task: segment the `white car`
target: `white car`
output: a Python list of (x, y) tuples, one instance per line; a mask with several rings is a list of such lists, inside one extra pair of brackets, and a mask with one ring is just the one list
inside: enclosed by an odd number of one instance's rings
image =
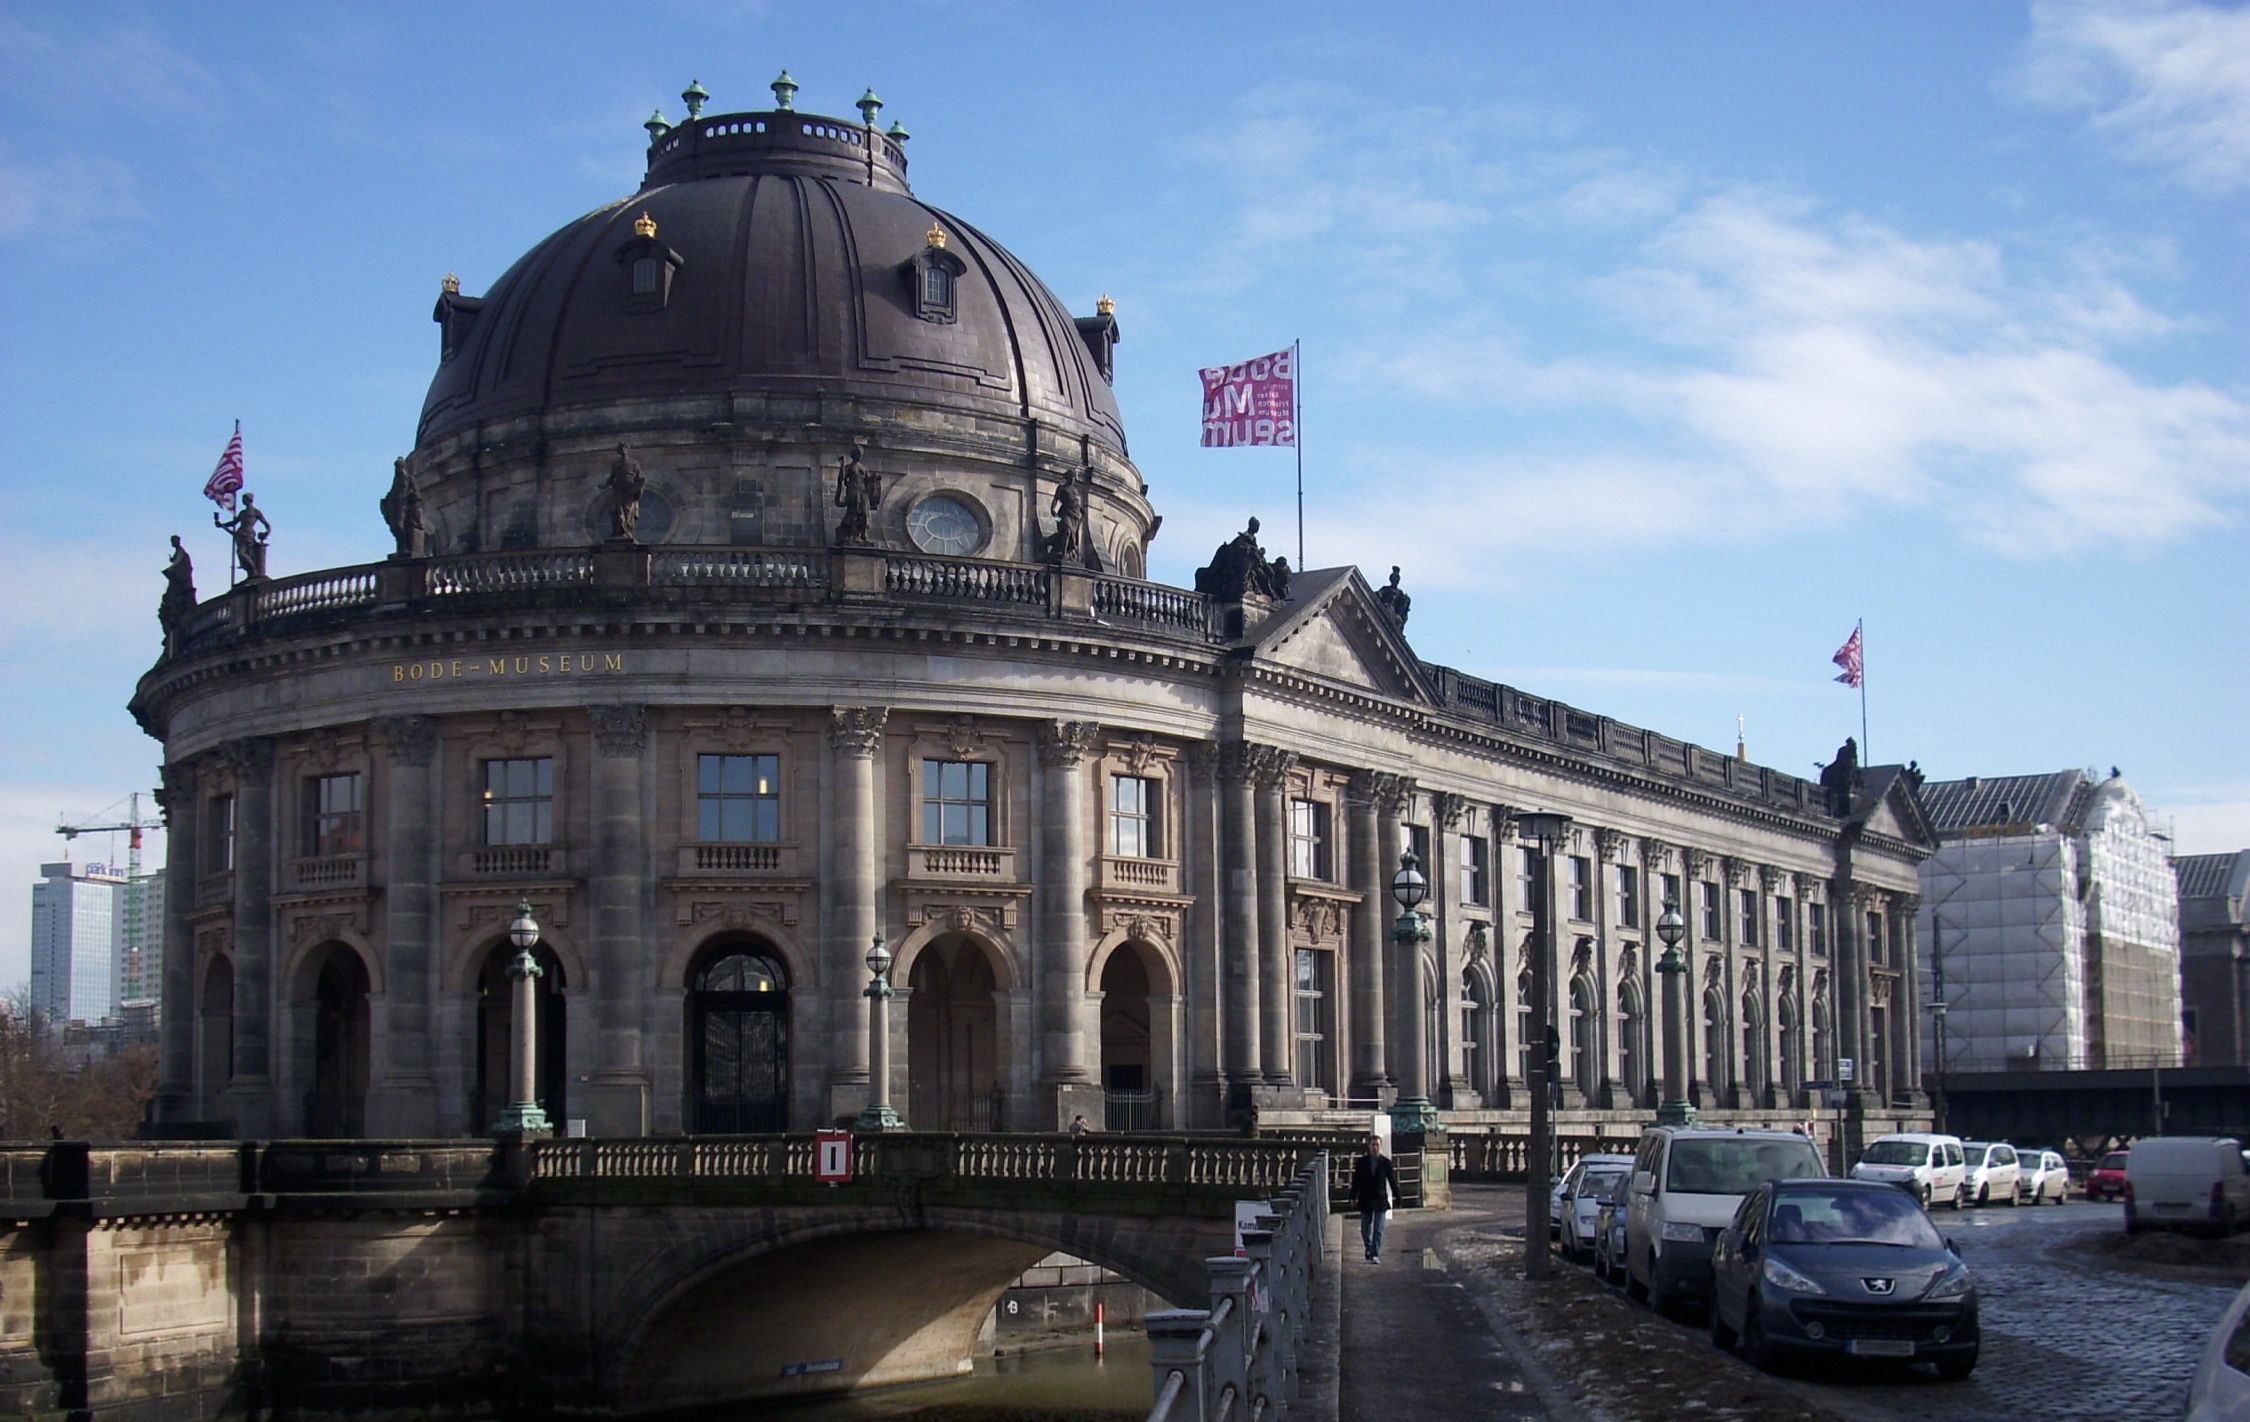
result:
[(1549, 1237), (1551, 1241), (1563, 1241), (1567, 1253), (1568, 1247), (1563, 1230), (1566, 1214), (1565, 1203), (1589, 1168), (1618, 1166), (1629, 1168), (1632, 1160), (1630, 1155), (1589, 1154), (1580, 1158), (1551, 1187), (1549, 1197)]
[(2188, 1394), (2187, 1422), (2250, 1422), (2250, 1286), (2243, 1287), (2208, 1338)]
[(1963, 1142), (1965, 1176), (1964, 1193), (1969, 1202), (1981, 1206), (2001, 1201), (2012, 1207), (2019, 1203), (2020, 1168), (2014, 1148), (2007, 1143)]
[(1585, 1159), (1575, 1182), (1562, 1201), (1560, 1247), (1566, 1257), (1581, 1262), (1591, 1259), (1598, 1239), (1600, 1210), (1603, 1199), (1617, 1182), (1630, 1173), (1633, 1157), (1626, 1155), (1599, 1155)]
[(1893, 1184), (1916, 1196), (1926, 1210), (1944, 1202), (1959, 1210), (1964, 1202), (1964, 1149), (1959, 1137), (1943, 1134), (1903, 1133), (1882, 1136), (1869, 1145), (1858, 1164), (1850, 1171), (1851, 1178)]
[(2067, 1204), (2070, 1196), (2070, 1182), (2067, 1164), (2059, 1153), (2049, 1150), (2018, 1146), (2017, 1151), (2019, 1170), (2019, 1198), (2032, 1205), (2042, 1204), (2051, 1199), (2055, 1204)]

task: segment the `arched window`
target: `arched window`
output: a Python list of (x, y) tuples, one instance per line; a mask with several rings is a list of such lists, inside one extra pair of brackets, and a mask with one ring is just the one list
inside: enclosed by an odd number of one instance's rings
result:
[(230, 958), (217, 954), (210, 960), (204, 980), (199, 1022), (202, 1106), (207, 1118), (214, 1119), (221, 1115), (216, 1098), (233, 1079), (235, 977)]
[(312, 1079), (306, 1102), (307, 1134), (316, 1137), (356, 1137), (363, 1133), (366, 1094), (370, 1075), (369, 977), (359, 954), (339, 942), (327, 948), (313, 985), (312, 1015)]
[(1646, 1028), (1638, 984), (1629, 978), (1619, 985), (1617, 1034), (1619, 1055), (1619, 1079), (1625, 1095), (1632, 1102), (1638, 1102), (1643, 1092), (1646, 1070), (1643, 1058), (1642, 1042)]
[(1516, 1077), (1520, 1080), (1528, 1080), (1530, 1043), (1533, 1032), (1533, 989), (1531, 972), (1527, 967), (1517, 976), (1516, 987)]
[(1835, 1080), (1836, 1054), (1832, 1011), (1829, 1001), (1826, 974), (1816, 977), (1812, 999), (1812, 1070), (1818, 1079)]
[(1803, 1081), (1801, 1066), (1802, 1045), (1797, 1010), (1793, 996), (1786, 983), (1775, 1008), (1779, 1042), (1779, 1080), (1783, 1092), (1793, 1100)]
[(1727, 1082), (1727, 1063), (1728, 1035), (1725, 1014), (1725, 999), (1718, 982), (1709, 983), (1703, 996), (1703, 1031), (1705, 1052), (1704, 1071), (1704, 1085), (1714, 1091), (1723, 1089)]
[(1596, 1043), (1597, 1009), (1592, 985), (1583, 975), (1572, 979), (1569, 997), (1570, 1017), (1569, 1021), (1570, 1077), (1581, 1092), (1590, 1096), (1599, 1090), (1600, 1064)]
[(720, 949), (692, 978), (689, 997), (690, 1117), (696, 1133), (735, 1134), (784, 1131), (788, 1124), (789, 997), (787, 976), (777, 960), (752, 947), (731, 945)]
[(1491, 1077), (1498, 1065), (1492, 1049), (1493, 1013), (1492, 996), (1483, 973), (1472, 967), (1463, 971), (1463, 1038), (1466, 1075), (1472, 1086), (1489, 1103), (1497, 1097), (1497, 1085)]
[(1753, 987), (1744, 991), (1741, 1002), (1742, 1082), (1750, 1093), (1762, 1093), (1766, 1083), (1763, 1016), (1762, 1006)]
[[(504, 938), (490, 948), (478, 977), (477, 1068), (469, 1123), (473, 1132), (492, 1130), (515, 1093), (512, 1056), (515, 1033), (515, 981), (508, 972), (519, 950)], [(533, 981), (535, 1042), (534, 1073), (536, 1100), (560, 1131), (567, 1110), (566, 1027), (563, 991), (566, 985), (560, 961), (543, 943), (532, 950), (542, 974)]]

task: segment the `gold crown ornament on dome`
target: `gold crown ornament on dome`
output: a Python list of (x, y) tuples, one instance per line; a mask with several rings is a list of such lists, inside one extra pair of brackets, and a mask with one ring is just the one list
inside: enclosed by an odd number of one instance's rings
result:
[(939, 226), (934, 223), (925, 235), (925, 240), (928, 247), (941, 250), (945, 248), (948, 240), (946, 232)]
[(458, 294), (461, 289), (460, 278), (454, 273), (449, 272), (442, 280), (441, 285), (443, 292), (451, 294)]
[(1096, 306), (1097, 312), (1102, 315), (1113, 315), (1116, 309), (1116, 303), (1113, 298), (1105, 294), (1097, 299)]
[(650, 215), (645, 211), (633, 222), (634, 230), (638, 237), (645, 239), (653, 239), (657, 234), (658, 228), (656, 223)]

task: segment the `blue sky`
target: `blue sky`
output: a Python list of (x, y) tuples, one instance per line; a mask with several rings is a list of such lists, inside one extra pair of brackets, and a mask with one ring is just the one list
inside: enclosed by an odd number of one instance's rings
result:
[[(1305, 341), (1309, 562), (1404, 568), (1422, 655), (1714, 747), (1745, 717), (1753, 758), (1805, 774), (1859, 724), (1827, 656), (1865, 618), (1873, 753), (1947, 776), (2119, 764), (2192, 852), (2250, 845), (2242, 623), (2249, 479), (2250, 13), (2238, 6), (1948, 3), (1360, 6), (888, 4), (869, 11), (794, 4), (75, 5), (16, 2), (0, 11), (0, 472), (13, 496), (0, 540), (0, 881), (26, 886), (59, 846), (51, 828), (154, 783), (157, 753), (121, 709), (151, 657), (165, 536), (186, 533), (208, 592), (226, 561), (198, 489), (238, 417), (281, 574), (381, 555), (376, 501), (412, 433), (438, 344), (428, 313), (446, 271), (477, 293), (546, 232), (638, 186), (646, 117), (698, 77), (720, 111), (768, 106), (767, 82), (786, 64), (805, 110), (841, 113), (871, 84), (910, 130), (915, 190), (1012, 246), (1079, 312), (1111, 293), (1123, 325), (1117, 391), (1164, 524), (1151, 574), (1178, 583), (1253, 512), (1290, 552), (1293, 465), (1286, 452), (1200, 450), (1196, 369)], [(0, 983), (26, 972), (28, 894), (0, 914)]]

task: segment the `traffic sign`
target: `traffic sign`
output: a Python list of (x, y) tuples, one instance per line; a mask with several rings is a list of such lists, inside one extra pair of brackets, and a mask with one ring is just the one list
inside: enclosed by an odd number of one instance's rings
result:
[(1838, 1081), (1845, 1083), (1851, 1083), (1855, 1078), (1855, 1063), (1853, 1059), (1841, 1058), (1837, 1062), (1838, 1072)]
[(816, 1133), (816, 1180), (821, 1183), (833, 1185), (850, 1182), (853, 1177), (852, 1133), (840, 1130), (821, 1130)]

